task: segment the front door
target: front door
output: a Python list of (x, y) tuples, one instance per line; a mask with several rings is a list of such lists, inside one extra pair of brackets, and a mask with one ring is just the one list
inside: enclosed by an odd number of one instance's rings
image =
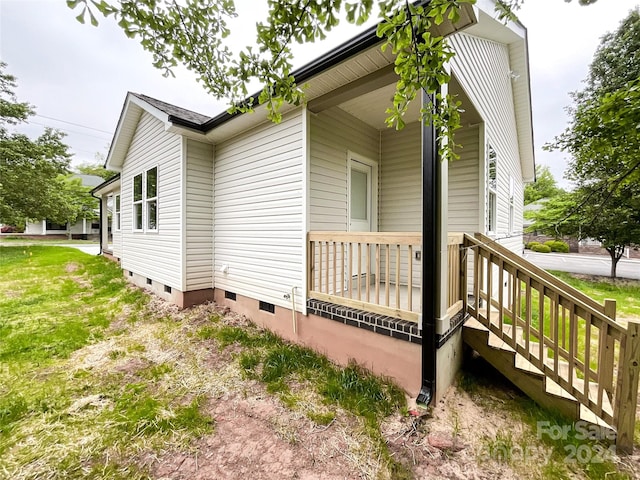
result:
[(350, 179), (349, 202), (349, 231), (360, 232), (368, 232), (372, 231), (372, 166), (353, 159), (350, 159)]
[[(377, 194), (377, 163), (365, 159), (350, 155), (349, 160), (349, 232), (372, 232), (377, 230), (376, 202)], [(356, 281), (353, 286), (358, 290), (367, 282), (371, 283), (375, 281), (375, 248), (371, 248), (369, 262), (367, 262), (367, 252), (366, 243), (361, 242), (359, 250), (357, 244), (352, 245), (351, 264), (352, 280)], [(367, 263), (370, 267), (367, 272)]]

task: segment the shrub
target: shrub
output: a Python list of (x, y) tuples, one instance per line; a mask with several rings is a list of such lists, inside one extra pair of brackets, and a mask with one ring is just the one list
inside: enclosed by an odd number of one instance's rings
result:
[(533, 249), (533, 246), (536, 245), (540, 245), (540, 243), (536, 241), (530, 241), (532, 242), (528, 242), (525, 246), (526, 249)]
[(569, 252), (569, 248), (568, 244), (562, 241), (558, 240), (551, 240), (546, 242), (543, 244), (551, 248), (551, 251), (556, 252), (567, 253)]
[(533, 245), (531, 248), (532, 251), (540, 253), (547, 253), (551, 252), (551, 248), (547, 245), (541, 244), (536, 244), (538, 245)]

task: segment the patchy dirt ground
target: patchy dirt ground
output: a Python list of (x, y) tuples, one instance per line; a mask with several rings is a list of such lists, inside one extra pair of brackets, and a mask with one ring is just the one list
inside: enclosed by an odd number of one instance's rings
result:
[[(362, 419), (338, 408), (334, 419), (327, 425), (317, 425), (305, 412), (322, 407), (322, 402), (313, 391), (299, 391), (296, 406), (286, 405), (278, 395), (268, 393), (264, 385), (243, 375), (237, 360), (238, 349), (232, 345), (221, 350), (214, 340), (197, 338), (196, 332), (209, 323), (212, 316), (221, 314), (223, 324), (237, 326), (249, 325), (248, 319), (210, 304), (183, 311), (154, 298), (148, 307), (154, 317), (166, 320), (128, 324), (125, 314), (110, 327), (117, 335), (76, 352), (73, 359), (76, 369), (117, 372), (130, 381), (139, 380), (139, 374), (151, 365), (170, 364), (174, 371), (172, 378), (158, 387), (164, 389), (180, 388), (192, 394), (207, 398), (202, 409), (215, 420), (214, 432), (203, 435), (186, 445), (177, 446), (169, 443), (162, 449), (141, 449), (131, 452), (131, 460), (153, 479), (234, 479), (248, 477), (255, 479), (375, 479), (379, 478), (486, 479), (551, 478), (544, 471), (551, 447), (539, 443), (527, 425), (519, 421), (507, 403), (520, 394), (497, 381), (495, 394), (484, 392), (484, 400), (480, 401), (461, 389), (451, 388), (442, 402), (429, 411), (396, 412), (382, 422), (378, 439), (368, 433)], [(393, 472), (381, 456), (378, 441), (382, 441), (402, 470)], [(635, 456), (625, 459), (624, 468), (633, 475), (640, 473)], [(569, 478), (584, 478), (580, 469), (569, 469)]]

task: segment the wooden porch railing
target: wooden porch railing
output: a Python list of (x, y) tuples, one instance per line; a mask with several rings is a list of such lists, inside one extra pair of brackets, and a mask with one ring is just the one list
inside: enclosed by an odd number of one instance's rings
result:
[(491, 331), (600, 418), (617, 431), (616, 443), (620, 451), (632, 450), (638, 387), (638, 377), (640, 358), (640, 323), (630, 322), (626, 327), (615, 321), (615, 301), (607, 301), (602, 305), (483, 235), (477, 234), (475, 238), (465, 235), (464, 242), (466, 254), (462, 263), (473, 256), (473, 291), (474, 301), (467, 304), (466, 310)]
[[(422, 238), (420, 232), (309, 232), (308, 237), (308, 297), (415, 322), (419, 319), (421, 307), (421, 262)], [(448, 253), (449, 267), (448, 298), (450, 310), (460, 310), (462, 306), (459, 251), (463, 239), (462, 234), (451, 234), (449, 238)]]

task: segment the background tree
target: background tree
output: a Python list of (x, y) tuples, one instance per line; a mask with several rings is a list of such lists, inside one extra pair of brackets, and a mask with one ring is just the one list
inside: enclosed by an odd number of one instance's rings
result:
[(542, 165), (536, 165), (536, 181), (525, 185), (524, 194), (524, 204), (526, 205), (545, 198), (552, 198), (565, 192), (564, 190), (557, 186), (557, 182), (553, 176), (548, 166)]
[(569, 126), (549, 147), (567, 152), (571, 157), (567, 177), (572, 180), (580, 187), (585, 186), (591, 191), (602, 191), (613, 196), (627, 184), (640, 182), (640, 159), (637, 154), (640, 149), (640, 76), (640, 11), (637, 6), (621, 23), (620, 27), (614, 32), (606, 34), (596, 52), (583, 90), (573, 94), (573, 105), (569, 110), (573, 117)]
[(109, 170), (104, 167), (105, 162), (104, 156), (98, 152), (95, 156), (95, 162), (85, 162), (78, 165), (75, 168), (76, 171), (81, 174), (92, 175), (98, 176), (106, 180), (118, 173), (112, 170)]
[(67, 146), (62, 141), (64, 136), (61, 132), (47, 128), (37, 139), (33, 140), (22, 134), (10, 132), (7, 127), (26, 121), (33, 111), (29, 104), (18, 102), (14, 93), (16, 82), (12, 75), (5, 73), (6, 64), (0, 61), (0, 223), (22, 225), (26, 219), (47, 219), (56, 207), (53, 198), (56, 187), (56, 179), (58, 175), (67, 173), (70, 159)]
[(566, 130), (548, 147), (565, 151), (572, 156), (566, 176), (576, 184), (575, 191), (549, 201), (535, 217), (535, 222), (530, 228), (556, 236), (564, 235), (599, 240), (611, 257), (611, 276), (615, 277), (617, 264), (627, 246), (640, 244), (640, 141), (640, 12), (636, 6), (621, 23), (617, 31), (604, 35), (590, 66), (584, 89), (573, 94), (573, 105), (569, 110), (573, 118)]
[(640, 23), (640, 10), (636, 7), (621, 23), (617, 31), (604, 35), (591, 63), (584, 89), (573, 94), (572, 119), (570, 125), (548, 148), (560, 149), (572, 155), (566, 176), (576, 184), (575, 191), (546, 203), (544, 208), (534, 217), (536, 221), (530, 228), (556, 236), (560, 234), (599, 240), (610, 255), (612, 260), (611, 275), (615, 277), (617, 264), (626, 246), (640, 244), (640, 130)]

